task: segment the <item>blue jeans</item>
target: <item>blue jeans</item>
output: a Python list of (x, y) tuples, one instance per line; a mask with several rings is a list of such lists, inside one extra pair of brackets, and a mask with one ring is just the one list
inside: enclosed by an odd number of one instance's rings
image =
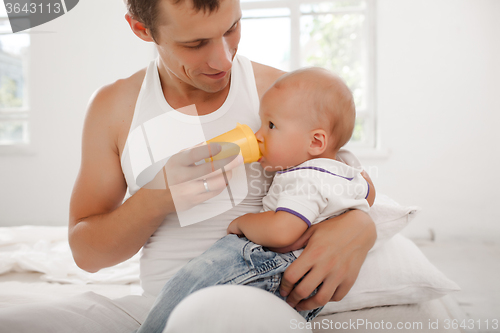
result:
[[(282, 276), (287, 267), (296, 259), (295, 255), (291, 252), (283, 254), (273, 252), (244, 238), (240, 238), (235, 235), (228, 235), (217, 241), (210, 249), (198, 257), (193, 259), (174, 275), (163, 287), (146, 319), (137, 332), (145, 332), (149, 333), (162, 332), (174, 307), (190, 294), (200, 289), (215, 285), (228, 284), (233, 284), (253, 286), (270, 292), (284, 300), (286, 299), (279, 294), (279, 288)], [(314, 319), (323, 307), (312, 310), (298, 312), (308, 321)]]

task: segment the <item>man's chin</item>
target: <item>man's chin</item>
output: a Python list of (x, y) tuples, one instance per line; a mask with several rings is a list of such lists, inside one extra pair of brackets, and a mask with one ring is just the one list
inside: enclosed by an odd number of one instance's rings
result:
[(227, 87), (228, 87), (230, 81), (230, 77), (229, 72), (227, 76), (222, 79), (218, 80), (214, 80), (209, 78), (205, 78), (200, 84), (200, 89), (206, 92), (211, 93), (216, 93), (222, 91)]
[(205, 85), (200, 89), (208, 93), (212, 93), (213, 94), (218, 93), (224, 90), (224, 88), (228, 85), (226, 85), (222, 87), (214, 87), (213, 85), (207, 86), (209, 85)]

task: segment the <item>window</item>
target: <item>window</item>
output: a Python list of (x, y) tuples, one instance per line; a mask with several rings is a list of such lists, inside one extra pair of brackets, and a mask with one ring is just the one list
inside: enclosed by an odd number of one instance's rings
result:
[(3, 2), (0, 6), (0, 147), (19, 145), (25, 146), (29, 143), (28, 120), (28, 111), (29, 105), (28, 101), (27, 80), (28, 51), (30, 44), (30, 36), (26, 33), (19, 33), (13, 34)]
[(376, 119), (374, 95), (374, 0), (333, 0), (329, 1), (313, 0), (241, 0), (243, 14), (242, 25), (242, 37), (238, 52), (255, 61), (287, 71), (309, 66), (318, 66), (326, 68), (338, 74), (344, 79), (354, 95), (357, 112), (357, 118), (354, 133), (349, 145), (353, 148), (376, 148)]

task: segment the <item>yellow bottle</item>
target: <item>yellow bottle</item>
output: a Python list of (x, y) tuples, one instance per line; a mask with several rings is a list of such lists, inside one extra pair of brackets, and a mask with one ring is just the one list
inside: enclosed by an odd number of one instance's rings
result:
[[(207, 141), (207, 144), (212, 143), (219, 143), (222, 147), (221, 152), (211, 158), (214, 160), (219, 160), (227, 157), (236, 155), (240, 153), (240, 150), (244, 159), (244, 163), (250, 163), (258, 161), (262, 156), (254, 133), (248, 125), (237, 123), (236, 128)], [(204, 159), (207, 163), (212, 159)]]

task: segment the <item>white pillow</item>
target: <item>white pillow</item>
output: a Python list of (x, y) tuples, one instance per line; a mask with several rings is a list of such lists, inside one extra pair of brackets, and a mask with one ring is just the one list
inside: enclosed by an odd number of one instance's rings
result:
[[(418, 207), (413, 206), (407, 207), (403, 207), (393, 200), (386, 196), (377, 192), (374, 204), (370, 210), (370, 215), (375, 222), (377, 233), (377, 240), (372, 250), (377, 248), (407, 226), (410, 221), (418, 210)], [(358, 158), (350, 151), (344, 148), (341, 148), (336, 155), (337, 160), (350, 166), (356, 168), (364, 169)]]
[(368, 254), (355, 283), (348, 294), (340, 302), (328, 302), (320, 314), (323, 315), (371, 307), (389, 305), (410, 304), (422, 302), (441, 297), (450, 292), (460, 290), (459, 286), (448, 278), (431, 263), (413, 242), (400, 234), (397, 234), (376, 250)]
[(410, 206), (406, 207), (399, 204), (387, 196), (377, 192), (375, 201), (370, 210), (369, 214), (373, 220), (376, 226), (377, 236), (377, 240), (372, 249), (372, 251), (390, 239), (408, 225), (409, 223), (415, 216), (419, 210), (419, 208), (415, 206)]

